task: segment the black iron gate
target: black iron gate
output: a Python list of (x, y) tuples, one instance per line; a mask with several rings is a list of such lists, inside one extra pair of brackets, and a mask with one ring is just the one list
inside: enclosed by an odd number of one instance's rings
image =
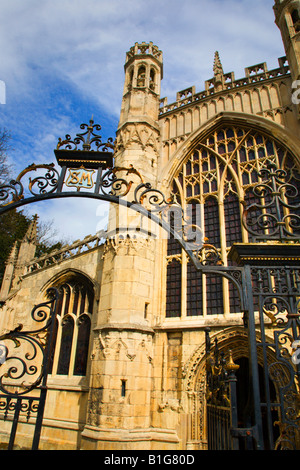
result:
[(208, 447), (209, 450), (238, 450), (238, 442), (237, 437), (231, 432), (238, 427), (237, 413), (236, 390), (236, 377), (235, 373), (239, 366), (234, 363), (232, 357), (231, 350), (228, 351), (228, 357), (225, 357), (225, 353), (219, 351), (217, 338), (212, 349), (209, 333), (211, 328), (206, 328), (206, 365), (207, 375), (206, 379), (207, 383), (207, 427), (208, 431), (207, 435)]
[[(300, 449), (300, 396), (299, 392), (300, 354), (300, 256), (299, 248), (300, 232), (300, 207), (297, 188), (290, 183), (286, 172), (270, 165), (259, 173), (261, 181), (252, 189), (257, 202), (245, 209), (243, 223), (253, 238), (250, 244), (233, 244), (228, 257), (240, 267), (242, 275), (242, 287), (244, 323), (248, 338), (250, 400), (248, 404), (247, 421), (238, 426), (236, 409), (237, 403), (236, 388), (231, 386), (234, 371), (228, 372), (228, 360), (221, 356), (216, 344), (213, 357), (208, 346), (207, 351), (208, 365), (207, 374), (208, 445), (210, 449), (223, 449), (224, 439), (219, 436), (226, 434), (226, 446), (233, 448), (253, 449), (257, 450)], [(209, 337), (206, 344), (210, 345)], [(225, 408), (224, 397), (227, 404)]]
[[(254, 305), (258, 312), (257, 327), (260, 336), (256, 343), (258, 353), (262, 359), (262, 372), (260, 376), (260, 399), (264, 428), (264, 448), (269, 449), (289, 449), (293, 450), (300, 449), (299, 433), (300, 429), (299, 374), (299, 350), (300, 324), (299, 320), (300, 278), (300, 266), (283, 265), (285, 256), (279, 252), (276, 256), (278, 259), (273, 261), (273, 267), (264, 265), (258, 266), (251, 266)], [(291, 253), (289, 258), (293, 264)]]
[(208, 330), (206, 334), (207, 382), (207, 427), (208, 449), (213, 450), (244, 449), (253, 450), (300, 450), (300, 395), (299, 391), (300, 353), (300, 323), (299, 319), (300, 309), (300, 266), (284, 265), (278, 259), (286, 255), (277, 253), (278, 265), (272, 260), (272, 266), (244, 266), (245, 279), (248, 283), (248, 293), (252, 294), (253, 302), (247, 303), (251, 310), (245, 310), (244, 325), (248, 335), (249, 351), (249, 378), (251, 390), (246, 419), (242, 424), (238, 422), (236, 376), (239, 366), (233, 362), (231, 351), (220, 350), (216, 341), (212, 348)]
[[(203, 243), (202, 231), (185, 220), (182, 208), (171, 199), (166, 199), (160, 190), (151, 187), (134, 168), (119, 168), (113, 166), (113, 154), (107, 151), (112, 145), (110, 141), (104, 145), (94, 131), (101, 128), (90, 121), (89, 125), (84, 124), (80, 127), (87, 130), (72, 141), (69, 135), (60, 142), (55, 153), (61, 172), (55, 169), (54, 165), (30, 165), (14, 180), (0, 186), (0, 214), (32, 202), (63, 197), (90, 197), (132, 208), (169, 232), (184, 249), (195, 267), (226, 278), (234, 284), (239, 292), (248, 340), (249, 372), (251, 391), (251, 402), (249, 406), (249, 423), (239, 426), (237, 415), (235, 365), (229, 356), (224, 359), (216, 343), (214, 354), (207, 346), (208, 366), (207, 370), (209, 447), (216, 449), (238, 449), (242, 440), (245, 448), (260, 449), (299, 448), (299, 364), (300, 352), (299, 311), (300, 288), (299, 282), (300, 260), (299, 248), (300, 234), (300, 204), (295, 202), (299, 193), (286, 179), (286, 173), (271, 166), (257, 174), (261, 182), (252, 190), (257, 202), (244, 210), (243, 223), (252, 238), (252, 243), (234, 244), (230, 253), (230, 259), (236, 263), (235, 267), (221, 267), (217, 248)], [(12, 448), (21, 413), (27, 413), (28, 420), (35, 411), (36, 418), (33, 448), (38, 447), (47, 390), (46, 384), (57, 298), (57, 293), (53, 292), (50, 300), (34, 308), (32, 312), (33, 320), (46, 323), (41, 329), (24, 331), (22, 325), (1, 337), (1, 368), (8, 367), (0, 381), (0, 408), (13, 422), (9, 447)], [(18, 348), (22, 340), (31, 350), (22, 349), (23, 356), (11, 356), (12, 364), (9, 368), (9, 352), (5, 342), (11, 340)], [(46, 170), (45, 174), (29, 179), (28, 189), (24, 184), (24, 177), (41, 170)], [(179, 214), (179, 223), (175, 226), (169, 223), (171, 211)], [(42, 368), (39, 374), (36, 365), (39, 350)], [(274, 424), (280, 430), (278, 439), (274, 434)], [(263, 374), (259, 374), (259, 357), (263, 368)], [(97, 151), (91, 150), (91, 143), (96, 143)], [(83, 143), (83, 150), (77, 150), (78, 143)], [(12, 382), (15, 378), (19, 382), (17, 388)], [(29, 376), (31, 380), (25, 383), (25, 376)], [(133, 195), (132, 199), (127, 198), (130, 191)], [(133, 178), (129, 181), (125, 178), (129, 175)], [(275, 388), (271, 394), (271, 382)], [(26, 365), (32, 359), (32, 366)]]
[[(21, 324), (16, 328), (0, 337), (0, 362), (1, 366), (0, 387), (0, 411), (4, 412), (4, 421), (11, 421), (11, 429), (9, 435), (8, 450), (13, 450), (18, 426), (23, 422), (32, 422), (33, 429), (32, 450), (37, 450), (39, 445), (47, 393), (47, 383), (48, 371), (52, 349), (53, 337), (56, 314), (56, 308), (58, 297), (58, 291), (52, 288), (47, 291), (48, 300), (34, 307), (31, 313), (31, 321), (32, 329), (24, 330)], [(43, 325), (36, 329), (37, 324)]]

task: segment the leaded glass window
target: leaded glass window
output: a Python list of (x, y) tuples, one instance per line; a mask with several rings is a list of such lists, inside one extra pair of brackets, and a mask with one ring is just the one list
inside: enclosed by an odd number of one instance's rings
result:
[[(243, 211), (242, 200), (248, 205), (256, 201), (250, 190), (259, 180), (259, 171), (270, 163), (288, 171), (290, 181), (300, 189), (300, 179), (299, 166), (287, 148), (266, 133), (250, 128), (232, 125), (213, 130), (209, 133), (191, 149), (173, 181), (173, 195), (185, 210), (192, 204), (192, 214), (196, 204), (199, 204), (201, 217), (200, 224), (207, 242), (217, 248), (225, 266), (230, 264), (227, 258), (228, 252), (234, 242), (251, 242), (251, 237), (243, 227), (241, 217)], [(206, 275), (196, 271), (174, 240), (168, 240), (167, 262), (168, 266), (166, 308), (167, 316), (172, 316), (169, 311), (174, 311), (174, 286), (176, 282), (177, 306), (181, 302), (181, 317), (210, 316), (236, 313), (240, 311), (240, 305), (235, 286), (220, 276)], [(176, 258), (177, 269), (169, 268)], [(179, 297), (179, 293), (186, 291), (186, 296)]]
[(202, 277), (202, 273), (197, 271), (193, 264), (190, 261), (187, 265), (187, 316), (195, 316), (202, 315), (203, 311), (203, 294)]
[(169, 265), (168, 263), (167, 270), (167, 300), (166, 317), (181, 317), (181, 264), (179, 260), (173, 259)]
[(51, 364), (50, 371), (53, 375), (59, 375), (70, 376), (75, 375), (84, 376), (86, 372), (88, 357), (91, 327), (91, 321), (94, 295), (93, 292), (93, 287), (90, 281), (82, 275), (69, 273), (71, 274), (65, 276), (63, 281), (55, 283), (55, 287), (59, 290), (59, 298), (57, 308), (54, 348), (51, 357)]

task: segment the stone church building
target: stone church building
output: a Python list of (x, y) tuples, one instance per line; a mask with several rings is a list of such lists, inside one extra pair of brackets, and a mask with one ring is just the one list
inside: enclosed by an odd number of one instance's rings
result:
[[(35, 257), (38, 223), (35, 217), (24, 239), (14, 246), (8, 259), (1, 289), (0, 332), (12, 330), (19, 324), (27, 325), (32, 306), (44, 301), (48, 287), (57, 287), (61, 293), (58, 306), (55, 343), (48, 380), (48, 392), (40, 444), (41, 449), (207, 450), (206, 408), (205, 329), (210, 326), (212, 337), (217, 338), (221, 349), (231, 348), (235, 362), (241, 364), (247, 360), (247, 339), (243, 323), (243, 313), (233, 284), (223, 277), (199, 273), (175, 239), (153, 236), (137, 215), (112, 204), (107, 232), (95, 233), (40, 258)], [(117, 167), (133, 167), (148, 182), (168, 196), (172, 194), (183, 208), (188, 205), (201, 216), (204, 238), (216, 248), (224, 266), (234, 264), (227, 254), (234, 243), (251, 243), (251, 238), (242, 223), (243, 202), (247, 200), (247, 192), (258, 180), (258, 171), (270, 163), (287, 170), (295, 182), (300, 181), (300, 0), (276, 0), (274, 5), (275, 21), (281, 32), (287, 57), (278, 58), (278, 68), (269, 71), (266, 62), (246, 67), (244, 77), (236, 79), (234, 72), (224, 71), (219, 54), (215, 53), (212, 76), (205, 83), (204, 91), (198, 92), (193, 86), (178, 92), (174, 104), (159, 96), (163, 74), (163, 53), (152, 43), (136, 43), (126, 54), (124, 91), (114, 149), (114, 162)], [(25, 448), (31, 435), (30, 422), (19, 423), (17, 442)], [(7, 443), (10, 423), (1, 421), (0, 440)], [(239, 391), (242, 405), (246, 389)]]

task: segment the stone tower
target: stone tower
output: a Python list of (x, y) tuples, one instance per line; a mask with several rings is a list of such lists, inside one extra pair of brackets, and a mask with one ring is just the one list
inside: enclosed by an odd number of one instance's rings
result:
[[(153, 300), (155, 296), (155, 241), (143, 228), (140, 214), (121, 206), (112, 206), (110, 210), (108, 233), (103, 260), (103, 270), (98, 314), (92, 364), (87, 423), (83, 435), (85, 448), (100, 449), (106, 448), (108, 440), (114, 443), (114, 448), (126, 449), (132, 439), (136, 444), (136, 449), (148, 447), (146, 436), (151, 440), (151, 395), (153, 375)], [(156, 186), (160, 136), (158, 121), (160, 94), (160, 83), (162, 75), (162, 52), (151, 43), (135, 44), (126, 55), (124, 92), (115, 148), (115, 168), (133, 168), (138, 171), (144, 181)], [(127, 196), (132, 201), (133, 195), (131, 190)], [(124, 172), (116, 175), (124, 178)], [(126, 179), (137, 176), (129, 174)]]
[[(300, 88), (300, 0), (275, 0), (274, 10), (275, 14), (275, 21), (281, 32), (283, 43), (290, 68), (292, 81), (292, 90), (295, 89)], [(294, 94), (298, 96), (293, 101), (297, 108), (298, 118), (300, 120), (300, 94), (296, 92)]]
[(125, 80), (119, 125), (117, 132), (117, 147), (116, 162), (118, 166), (132, 164), (134, 168), (143, 172), (143, 176), (147, 182), (156, 183), (156, 171), (159, 152), (160, 133), (158, 123), (158, 119), (160, 95), (160, 85), (163, 74), (162, 53), (152, 42), (147, 44), (143, 42), (140, 44), (136, 43), (126, 55), (125, 72)]

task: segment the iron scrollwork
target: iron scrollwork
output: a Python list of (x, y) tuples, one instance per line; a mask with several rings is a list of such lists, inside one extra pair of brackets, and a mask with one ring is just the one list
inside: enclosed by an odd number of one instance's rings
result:
[(279, 426), (280, 434), (273, 446), (277, 449), (292, 450), (298, 449), (300, 444), (299, 428), (300, 424), (300, 402), (299, 398), (300, 374), (300, 356), (299, 352), (300, 340), (300, 269), (293, 267), (278, 268), (260, 267), (251, 269), (255, 286), (253, 290), (254, 295), (258, 302), (260, 315), (261, 331), (264, 332), (264, 324), (268, 322), (272, 329), (274, 341), (267, 339), (263, 333), (261, 346), (265, 351), (274, 352), (269, 357), (267, 368), (269, 377), (275, 385), (278, 405), (275, 405), (271, 400), (266, 403), (271, 408), (278, 408), (278, 419), (275, 423)]
[[(158, 188), (153, 187), (149, 182), (145, 182), (140, 172), (131, 165), (127, 167), (114, 166), (113, 161), (114, 144), (111, 138), (104, 143), (96, 131), (101, 131), (101, 126), (91, 119), (89, 124), (81, 124), (80, 128), (86, 132), (78, 133), (73, 140), (68, 133), (64, 139), (59, 138), (55, 153), (58, 165), (62, 168), (58, 170), (53, 163), (45, 165), (30, 165), (22, 171), (16, 179), (0, 186), (0, 214), (29, 203), (54, 198), (78, 196), (93, 198), (123, 205), (133, 209), (162, 227), (176, 238), (199, 268), (204, 258), (206, 264), (217, 264), (220, 258), (216, 249), (208, 244), (204, 244), (202, 229), (191, 222), (190, 218), (172, 196), (168, 197)], [(32, 172), (40, 172), (37, 176), (32, 177)], [(171, 223), (172, 213), (176, 224)], [(26, 185), (25, 177), (30, 178)]]
[(228, 358), (226, 358), (224, 351), (220, 351), (217, 339), (215, 339), (213, 349), (211, 346), (211, 341), (209, 334), (210, 329), (206, 327), (206, 360), (207, 382), (207, 392), (206, 396), (208, 404), (223, 407), (230, 407), (231, 402), (230, 392), (229, 377), (232, 372), (236, 372), (239, 368), (239, 365), (235, 364), (232, 357), (232, 351), (228, 349)]
[(12, 426), (7, 450), (13, 450), (18, 421), (21, 413), (25, 415), (27, 422), (33, 413), (36, 418), (32, 447), (33, 451), (38, 448), (47, 391), (47, 381), (49, 362), (52, 346), (58, 291), (51, 287), (47, 292), (48, 300), (34, 307), (31, 312), (31, 319), (33, 323), (40, 323), (44, 325), (37, 329), (24, 330), (22, 324), (18, 325), (15, 329), (0, 336), (0, 409), (4, 414), (4, 420), (11, 416)]
[(12, 180), (8, 183), (2, 184), (0, 187), (0, 200), (1, 204), (0, 207), (10, 205), (25, 198), (25, 188), (22, 180), (28, 173), (35, 172), (39, 170), (47, 170), (43, 174), (33, 178), (29, 177), (28, 189), (32, 196), (36, 196), (48, 194), (55, 192), (57, 188), (59, 173), (53, 164), (31, 164), (22, 171), (15, 180)]
[(66, 134), (65, 139), (59, 138), (57, 146), (57, 149), (64, 148), (67, 150), (81, 150), (77, 147), (82, 143), (82, 150), (90, 151), (93, 145), (95, 145), (97, 151), (101, 148), (104, 152), (107, 152), (109, 148), (113, 148), (114, 147), (112, 138), (108, 138), (107, 142), (102, 142), (102, 137), (94, 132), (101, 130), (101, 124), (94, 124), (93, 117), (89, 122), (89, 124), (83, 123), (79, 126), (83, 131), (85, 128), (85, 132), (81, 133), (77, 133), (75, 138), (73, 140), (69, 134)]
[(237, 438), (239, 434), (237, 417), (236, 372), (240, 366), (234, 363), (231, 350), (228, 350), (228, 357), (226, 358), (224, 351), (220, 351), (217, 338), (214, 341), (214, 346), (211, 345), (210, 328), (205, 328), (206, 357), (206, 390), (207, 412), (208, 438), (208, 450), (233, 450), (238, 448), (237, 442)]
[[(30, 330), (24, 330), (23, 325), (19, 325), (13, 330), (0, 336), (0, 356), (1, 360), (0, 371), (0, 392), (8, 395), (19, 396), (24, 395), (41, 385), (43, 379), (46, 372), (47, 361), (49, 352), (49, 346), (48, 341), (55, 318), (55, 307), (58, 297), (58, 293), (56, 289), (52, 288), (47, 291), (49, 300), (34, 307), (31, 312), (31, 319), (37, 323), (44, 323), (41, 328)], [(11, 347), (7, 344), (12, 344), (15, 350), (20, 351), (20, 354), (13, 353)]]
[(288, 181), (288, 175), (287, 171), (277, 168), (275, 164), (269, 164), (267, 168), (263, 168), (257, 175), (262, 180), (252, 188), (252, 195), (257, 201), (247, 207), (244, 202), (243, 223), (247, 231), (257, 240), (270, 240), (275, 239), (283, 241), (290, 240), (298, 240), (300, 235), (300, 203), (296, 203), (299, 195), (298, 189)]

